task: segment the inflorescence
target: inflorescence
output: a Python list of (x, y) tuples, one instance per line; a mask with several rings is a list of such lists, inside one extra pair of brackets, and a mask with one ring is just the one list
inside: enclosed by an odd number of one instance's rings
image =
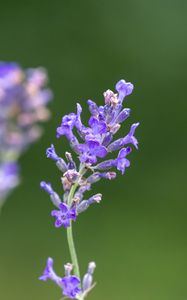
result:
[[(116, 178), (116, 172), (110, 170), (114, 168), (124, 174), (126, 169), (130, 166), (130, 162), (127, 157), (132, 151), (131, 145), (138, 149), (138, 141), (134, 135), (139, 123), (132, 124), (129, 133), (121, 138), (114, 140), (114, 136), (120, 128), (122, 123), (130, 116), (130, 108), (123, 108), (123, 102), (126, 96), (130, 95), (133, 90), (133, 84), (124, 80), (120, 80), (116, 85), (117, 94), (109, 90), (104, 93), (105, 106), (99, 106), (91, 100), (88, 100), (88, 107), (91, 114), (87, 127), (82, 123), (81, 118), (82, 109), (80, 104), (77, 104), (77, 112), (66, 115), (62, 118), (61, 124), (57, 129), (57, 139), (65, 135), (72, 149), (77, 156), (80, 163), (78, 167), (74, 160), (71, 153), (67, 152), (65, 154), (66, 160), (58, 156), (53, 145), (47, 149), (46, 153), (47, 157), (53, 160), (62, 173), (61, 179), (64, 192), (62, 199), (53, 189), (50, 183), (42, 181), (40, 187), (48, 193), (56, 209), (51, 211), (51, 216), (55, 218), (55, 227), (63, 227), (67, 229), (67, 234), (72, 264), (65, 264), (65, 277), (61, 278), (57, 276), (53, 269), (53, 262), (52, 258), (48, 258), (46, 267), (43, 274), (39, 279), (44, 280), (51, 279), (61, 287), (63, 295), (68, 297), (83, 300), (93, 286), (92, 283), (92, 277), (95, 267), (95, 262), (89, 263), (88, 270), (81, 283), (78, 263), (73, 241), (72, 230), (72, 221), (76, 221), (79, 214), (86, 210), (91, 204), (100, 202), (102, 198), (102, 194), (93, 195), (88, 199), (85, 198), (85, 192), (90, 191), (93, 184), (97, 182), (102, 178), (111, 180)], [(107, 155), (117, 152), (114, 159), (107, 159)], [(69, 274), (73, 271), (73, 275)]]
[(41, 128), (38, 124), (39, 122), (47, 120), (49, 117), (49, 112), (46, 106), (53, 96), (50, 90), (46, 88), (47, 80), (47, 76), (46, 72), (43, 68), (29, 69), (23, 70), (17, 63), (10, 63), (0, 62), (0, 206), (9, 193), (19, 182), (19, 178), (17, 160), (21, 153), (32, 143), (39, 138), (42, 132)]

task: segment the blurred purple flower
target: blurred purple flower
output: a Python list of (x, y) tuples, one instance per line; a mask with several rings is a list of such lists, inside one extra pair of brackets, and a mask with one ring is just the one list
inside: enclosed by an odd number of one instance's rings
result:
[(19, 182), (17, 167), (15, 167), (17, 161), (22, 152), (32, 143), (39, 138), (42, 132), (38, 122), (45, 121), (49, 118), (49, 112), (47, 108), (47, 104), (52, 99), (52, 94), (50, 90), (46, 88), (47, 80), (47, 74), (44, 68), (29, 69), (23, 70), (18, 64), (14, 63), (0, 62), (0, 146), (0, 180), (1, 190), (0, 199), (5, 198), (8, 194)]
[(12, 190), (13, 189), (19, 184), (19, 168), (16, 162), (4, 162), (4, 163), (0, 163), (0, 202), (4, 200)]

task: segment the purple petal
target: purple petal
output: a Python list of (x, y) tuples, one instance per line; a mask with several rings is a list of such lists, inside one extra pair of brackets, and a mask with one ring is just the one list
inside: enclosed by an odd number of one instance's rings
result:
[(88, 146), (85, 144), (79, 144), (78, 149), (80, 152), (84, 152), (88, 151)]
[(103, 146), (108, 146), (109, 142), (110, 144), (113, 138), (113, 134), (110, 132), (108, 132), (105, 136), (102, 143)]
[(131, 154), (129, 153), (133, 150), (129, 147), (125, 148), (123, 148), (119, 151), (118, 158), (124, 158), (129, 154)]
[(80, 279), (79, 278), (75, 276), (71, 276), (71, 281), (70, 279), (71, 284), (75, 286), (80, 284)]
[(70, 219), (66, 218), (68, 219), (64, 219), (62, 222), (63, 226), (66, 228), (70, 226)]
[(95, 155), (101, 158), (105, 157), (107, 154), (108, 153), (106, 148), (105, 147), (101, 145), (102, 146), (97, 147), (94, 152), (95, 152)]
[(99, 121), (98, 120), (96, 117), (92, 116), (91, 116), (88, 123), (89, 123), (89, 126), (93, 128), (94, 126), (98, 126)]
[(96, 118), (92, 116), (89, 120), (89, 125), (92, 129), (94, 134), (101, 134), (106, 133), (107, 129), (106, 123), (104, 121), (100, 121)]
[(64, 226), (64, 224), (63, 220), (57, 218), (55, 222), (55, 227), (58, 228), (62, 226), (63, 224)]
[(119, 95), (118, 98), (122, 103), (123, 100), (126, 96), (131, 94), (133, 90), (134, 87), (132, 83), (128, 82), (125, 81), (125, 80), (121, 80), (117, 82), (116, 86), (116, 90), (117, 90)]
[(79, 158), (81, 162), (87, 162), (85, 163), (95, 164), (97, 161), (97, 159), (95, 155), (93, 154), (91, 154), (87, 152), (82, 154), (81, 154)]
[(133, 136), (131, 135), (134, 135), (136, 128), (141, 124), (138, 122), (133, 124), (132, 124), (129, 134), (129, 135)]
[(59, 207), (62, 213), (67, 213), (69, 208), (68, 208), (67, 204), (63, 203), (60, 203)]
[(122, 172), (122, 176), (124, 174), (125, 170), (125, 168), (130, 166), (130, 161), (128, 159), (124, 158), (117, 161), (117, 169)]
[(100, 145), (99, 141), (92, 139), (91, 141), (91, 139), (87, 141), (87, 144), (90, 150), (95, 150), (99, 145), (100, 147)]
[(98, 107), (95, 102), (91, 101), (93, 100), (89, 100), (87, 101), (89, 108), (90, 112), (93, 116), (97, 116), (99, 113)]
[(70, 210), (69, 213), (69, 217), (73, 220), (75, 221), (76, 219), (76, 210), (74, 208)]
[(45, 281), (49, 279), (53, 281), (57, 284), (59, 285), (60, 281), (61, 283), (61, 278), (58, 276), (56, 274), (53, 269), (53, 259), (49, 257), (47, 260), (46, 266), (42, 275), (42, 276), (39, 277), (39, 280)]
[(61, 216), (61, 212), (57, 210), (53, 210), (52, 212), (51, 210), (51, 215), (52, 217), (56, 217), (57, 218)]

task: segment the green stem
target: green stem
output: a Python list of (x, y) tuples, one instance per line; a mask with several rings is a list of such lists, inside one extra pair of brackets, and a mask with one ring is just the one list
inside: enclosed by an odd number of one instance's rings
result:
[[(70, 254), (74, 270), (74, 274), (79, 278), (80, 278), (80, 274), (78, 260), (75, 248), (73, 237), (72, 226), (72, 222), (70, 222), (70, 226), (67, 229), (67, 237)], [(80, 169), (79, 171), (80, 175), (76, 182), (72, 185), (69, 195), (68, 199), (68, 203), (67, 203), (69, 207), (72, 205), (72, 201), (73, 201), (74, 194), (79, 184), (79, 181), (82, 176), (85, 172), (85, 169), (83, 164), (81, 167), (80, 165)]]
[(74, 274), (79, 278), (80, 278), (80, 274), (78, 260), (75, 248), (73, 237), (72, 226), (72, 221), (70, 227), (67, 228), (67, 237), (69, 248), (71, 258), (74, 269)]

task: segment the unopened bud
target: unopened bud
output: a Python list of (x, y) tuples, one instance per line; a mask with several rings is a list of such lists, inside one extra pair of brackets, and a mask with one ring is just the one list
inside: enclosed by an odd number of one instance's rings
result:
[(92, 197), (95, 202), (99, 203), (100, 202), (102, 198), (102, 194), (98, 194), (100, 193), (97, 194)]
[(54, 193), (50, 195), (50, 198), (53, 204), (58, 208), (59, 208), (59, 204), (61, 203), (61, 200), (59, 196), (55, 191)]
[(64, 173), (64, 178), (65, 176), (68, 180), (69, 181), (74, 183), (77, 179), (79, 175), (79, 174), (75, 169), (71, 169), (69, 170)]
[(86, 274), (84, 275), (83, 280), (83, 291), (87, 291), (92, 285), (93, 278), (92, 273), (93, 275), (96, 266), (95, 262), (90, 262), (88, 266), (88, 270)]
[(105, 104), (113, 105), (115, 106), (118, 102), (117, 94), (114, 94), (111, 90), (107, 89), (109, 90), (105, 91), (103, 95), (104, 95), (105, 100)]
[(73, 268), (73, 265), (69, 263), (68, 263), (64, 265), (65, 272), (65, 276), (70, 276), (71, 272)]
[(110, 128), (110, 132), (113, 134), (114, 134), (120, 129), (121, 125), (120, 124), (116, 124)]
[(59, 170), (63, 172), (63, 173), (67, 171), (67, 166), (65, 162), (62, 158), (59, 158), (56, 163), (57, 166)]

